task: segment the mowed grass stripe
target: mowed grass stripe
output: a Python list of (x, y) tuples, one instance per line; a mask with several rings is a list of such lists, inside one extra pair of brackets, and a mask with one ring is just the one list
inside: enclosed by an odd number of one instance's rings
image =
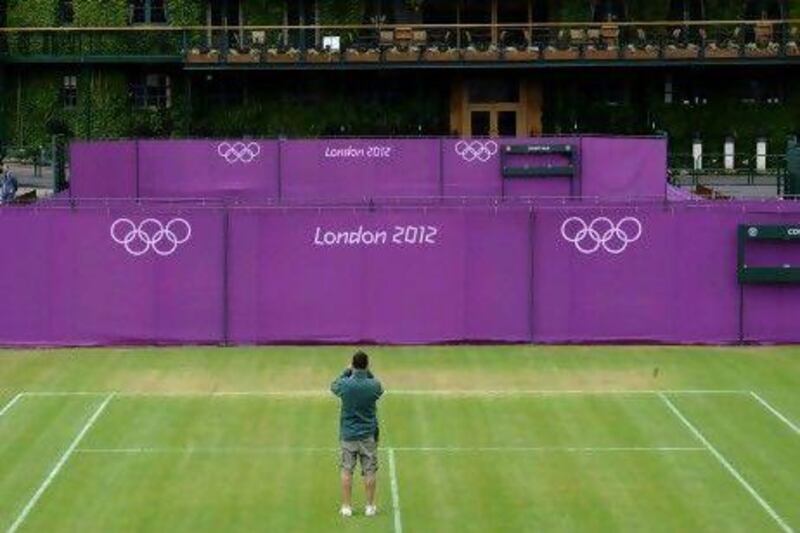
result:
[(106, 533), (137, 531), (160, 531), (196, 533), (224, 531), (229, 532), (276, 531), (287, 532), (332, 531), (357, 532), (393, 532), (393, 522), (390, 481), (386, 454), (382, 452), (378, 494), (379, 515), (374, 518), (363, 517), (364, 501), (360, 479), (354, 491), (356, 516), (347, 520), (338, 515), (339, 493), (338, 457), (336, 453), (325, 454), (301, 452), (289, 455), (240, 456), (175, 456), (141, 455), (114, 456), (75, 454), (26, 524), (27, 530), (52, 532), (99, 531)]
[(14, 522), (31, 497), (67, 448), (76, 434), (102, 400), (94, 398), (31, 398), (23, 396), (0, 419), (0, 530), (6, 531)]
[(659, 532), (774, 531), (774, 523), (738, 485), (731, 483), (728, 475), (709, 453), (683, 454), (505, 454), (447, 455), (396, 452), (403, 500), (403, 525), (407, 531), (467, 532), (542, 531), (602, 531)]
[[(557, 397), (483, 398), (465, 397), (431, 398), (427, 397), (397, 398), (387, 396), (379, 405), (383, 445), (398, 448), (665, 448), (697, 447), (697, 443), (662, 407), (657, 397)], [(123, 397), (116, 399), (83, 444), (81, 448), (105, 449), (241, 449), (324, 448), (335, 446), (338, 441), (338, 402), (334, 397), (283, 399), (260, 398), (156, 397)]]
[(800, 507), (798, 503), (800, 495), (800, 438), (750, 396), (740, 397), (715, 397), (669, 398), (695, 426), (701, 429), (704, 436), (727, 460), (793, 531), (800, 528)]

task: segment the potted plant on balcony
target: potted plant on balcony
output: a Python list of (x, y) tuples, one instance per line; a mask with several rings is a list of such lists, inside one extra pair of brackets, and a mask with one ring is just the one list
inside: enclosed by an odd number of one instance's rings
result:
[(623, 55), (625, 59), (634, 60), (651, 60), (658, 59), (659, 53), (658, 48), (650, 44), (646, 44), (640, 48), (630, 43), (623, 51)]
[(447, 46), (436, 46), (434, 47), (429, 47), (423, 52), (422, 56), (423, 60), (434, 62), (451, 62), (460, 60), (459, 50), (455, 48)]
[(704, 53), (705, 57), (710, 58), (722, 59), (735, 58), (739, 57), (740, 53), (739, 45), (733, 42), (729, 42), (721, 46), (712, 41), (707, 43), (704, 49)]
[(393, 46), (385, 51), (385, 58), (387, 62), (415, 62), (419, 60), (421, 52), (420, 48), (416, 46), (401, 47)]
[(580, 51), (577, 47), (559, 48), (552, 46), (548, 46), (543, 53), (543, 59), (551, 61), (577, 60), (580, 56)]
[(680, 46), (673, 44), (667, 45), (664, 50), (664, 55), (665, 59), (691, 59), (699, 57), (699, 47), (692, 43), (690, 43), (684, 46)]
[(590, 44), (585, 47), (584, 53), (586, 59), (595, 60), (611, 60), (619, 58), (619, 49), (614, 46), (608, 46), (602, 47)]
[(261, 59), (261, 51), (255, 48), (245, 49), (240, 50), (234, 49), (230, 49), (226, 57), (227, 63), (239, 64), (259, 63)]
[(498, 49), (495, 45), (491, 44), (486, 47), (477, 47), (474, 45), (469, 45), (464, 51), (464, 61), (494, 61), (498, 60), (500, 55)]
[(745, 55), (748, 57), (775, 57), (779, 55), (780, 48), (778, 43), (774, 42), (770, 42), (763, 46), (759, 46), (756, 42), (746, 44), (745, 49)]
[(321, 50), (313, 49), (308, 50), (306, 54), (306, 60), (310, 63), (320, 64), (327, 63), (338, 63), (341, 59), (341, 53), (337, 50), (332, 50), (329, 46)]
[(269, 48), (266, 52), (266, 60), (271, 63), (293, 63), (298, 61), (301, 53), (296, 49), (292, 47), (280, 47), (278, 48)]
[(373, 48), (348, 48), (345, 52), (345, 60), (349, 62), (362, 63), (375, 63), (380, 61), (381, 55), (380, 50)]
[(205, 46), (200, 47), (196, 47), (189, 50), (186, 60), (189, 63), (215, 63), (220, 61), (220, 54), (218, 50), (209, 48)]
[(540, 51), (538, 47), (534, 46), (525, 46), (517, 47), (511, 46), (505, 48), (503, 51), (503, 59), (510, 61), (518, 61), (522, 62), (527, 61), (534, 61), (539, 59), (540, 55)]

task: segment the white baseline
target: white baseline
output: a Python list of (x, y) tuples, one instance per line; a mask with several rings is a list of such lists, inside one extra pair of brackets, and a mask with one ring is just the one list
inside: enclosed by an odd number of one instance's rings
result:
[(69, 446), (30, 499), (20, 513), (13, 524), (8, 528), (7, 533), (15, 533), (23, 523), (44, 493), (77, 448), (83, 438), (91, 428), (114, 396), (110, 393), (83, 426), (81, 430)]
[(785, 533), (793, 533), (793, 530), (783, 519), (725, 458), (681, 412), (663, 393), (660, 396), (667, 406), (675, 415), (694, 435), (699, 441), (703, 443), (706, 447), (718, 461), (746, 490), (780, 527)]

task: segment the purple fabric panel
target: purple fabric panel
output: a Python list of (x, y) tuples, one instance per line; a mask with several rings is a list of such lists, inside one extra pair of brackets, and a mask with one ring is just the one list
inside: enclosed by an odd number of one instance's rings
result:
[(278, 158), (276, 141), (198, 140), (156, 140), (152, 141), (139, 141), (140, 187), (140, 196), (146, 198), (234, 198), (248, 200), (275, 199), (278, 195)]
[[(4, 294), (0, 308), (5, 318), (0, 344), (73, 345), (152, 343), (217, 343), (223, 339), (222, 214), (202, 211), (179, 214), (129, 209), (125, 210), (41, 211), (23, 210), (3, 214), (0, 223), (12, 227), (24, 226), (27, 230), (3, 248), (0, 270)], [(163, 225), (174, 218), (182, 218), (191, 224), (192, 236), (169, 256), (159, 256), (151, 250), (136, 258), (111, 238), (110, 227), (120, 217), (128, 217), (137, 224), (147, 218), (158, 219)], [(145, 231), (153, 237), (159, 229), (151, 224)], [(163, 251), (169, 250), (165, 239)]]
[(717, 208), (694, 208), (690, 206), (671, 209), (675, 235), (672, 247), (674, 255), (671, 274), (675, 279), (670, 319), (674, 322), (674, 334), (669, 338), (669, 342), (684, 343), (728, 343), (737, 342), (739, 337), (739, 286), (736, 274), (737, 250), (737, 210), (721, 206)]
[(438, 197), (441, 191), (439, 158), (440, 140), (360, 139), (342, 139), (338, 140), (300, 140), (281, 143), (282, 179), (282, 196), (288, 200), (320, 200), (329, 201), (387, 197)]
[[(536, 144), (542, 145), (565, 144), (574, 144), (577, 155), (572, 164), (577, 164), (580, 173), (580, 139), (573, 137), (547, 137), (523, 139), (481, 139), (443, 140), (442, 166), (444, 175), (444, 195), (448, 197), (468, 197), (483, 196), (500, 197), (504, 191), (507, 198), (540, 196), (562, 197), (571, 195), (572, 184), (570, 179), (557, 177), (513, 179), (503, 181), (501, 167), (501, 147), (507, 145)], [(515, 166), (545, 166), (549, 165), (564, 166), (570, 163), (569, 159), (560, 155), (546, 155), (531, 157), (515, 155), (508, 158), (508, 164)]]
[[(674, 326), (669, 304), (674, 294), (674, 279), (672, 273), (673, 249), (672, 220), (669, 214), (658, 210), (627, 209), (553, 209), (536, 212), (534, 225), (533, 294), (534, 307), (533, 318), (534, 340), (545, 342), (562, 342), (661, 341), (671, 338)], [(584, 230), (591, 226), (601, 237), (613, 227), (623, 228), (631, 241), (641, 231), (638, 239), (627, 244), (615, 236), (606, 244), (615, 254), (598, 245), (591, 233)], [(566, 240), (578, 237), (583, 229), (583, 238), (576, 243)]]
[(500, 141), (485, 139), (468, 139), (462, 140), (448, 139), (442, 141), (442, 164), (444, 188), (444, 197), (471, 197), (482, 196), (499, 197), (502, 193), (501, 158), (499, 153)]
[(505, 180), (505, 198), (536, 197), (563, 198), (571, 196), (572, 186), (572, 179), (563, 177), (532, 177), (528, 178), (514, 178)]
[(617, 198), (628, 197), (632, 198), (655, 197), (663, 198), (666, 194), (667, 144), (666, 139), (654, 138), (620, 138), (586, 137), (581, 140), (581, 161), (582, 173), (581, 192), (584, 197)]
[(104, 141), (82, 142), (78, 141), (70, 144), (70, 188), (72, 196), (78, 198), (135, 198), (137, 194), (136, 173), (137, 166), (136, 157), (136, 141)]
[[(448, 210), (369, 212), (339, 211), (276, 213), (236, 213), (231, 219), (230, 275), (233, 282), (230, 295), (231, 337), (240, 343), (303, 341), (348, 342), (364, 341), (402, 343), (441, 342), (460, 340), (528, 341), (529, 292), (526, 288), (529, 251), (527, 213)], [(341, 232), (353, 232), (354, 244), (321, 245), (327, 234), (332, 239)], [(362, 230), (377, 232), (379, 244), (358, 244)]]

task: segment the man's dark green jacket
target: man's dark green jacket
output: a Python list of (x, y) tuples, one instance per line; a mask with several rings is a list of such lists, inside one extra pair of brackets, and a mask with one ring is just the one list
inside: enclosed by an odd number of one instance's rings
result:
[(378, 424), (376, 403), (383, 393), (382, 384), (367, 370), (347, 370), (331, 384), (332, 393), (341, 398), (340, 439), (346, 441), (362, 440), (371, 437), (377, 437), (378, 431)]

